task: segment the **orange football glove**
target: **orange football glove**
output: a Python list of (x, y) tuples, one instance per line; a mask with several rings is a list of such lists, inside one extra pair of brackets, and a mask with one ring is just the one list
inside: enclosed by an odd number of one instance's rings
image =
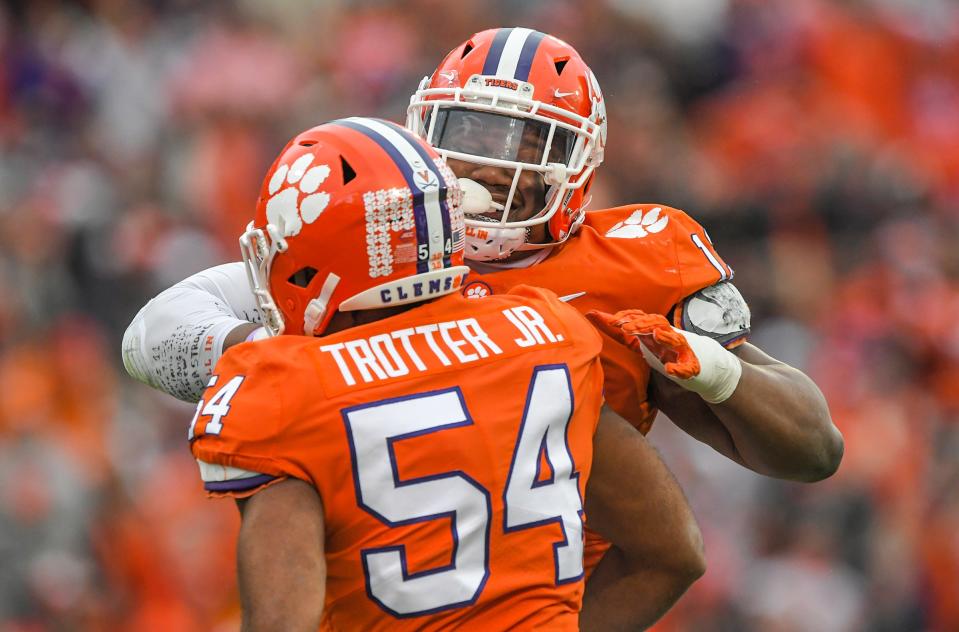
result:
[(672, 327), (662, 315), (648, 314), (640, 310), (625, 310), (610, 314), (594, 310), (585, 315), (600, 330), (634, 351), (641, 353), (650, 367), (686, 389), (697, 393), (708, 403), (718, 404), (729, 398), (738, 386), (742, 371), (742, 366), (738, 358), (711, 338)]
[(666, 318), (658, 314), (650, 314), (634, 309), (620, 311), (615, 314), (610, 314), (596, 310), (589, 311), (586, 316), (597, 328), (636, 352), (641, 353), (639, 345), (643, 345), (663, 366), (666, 373), (679, 379), (689, 379), (699, 374), (701, 367), (697, 357), (684, 336), (670, 325)]

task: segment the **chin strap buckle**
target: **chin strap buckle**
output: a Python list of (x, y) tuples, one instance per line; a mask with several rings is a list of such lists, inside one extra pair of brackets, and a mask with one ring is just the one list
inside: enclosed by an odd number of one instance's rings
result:
[(318, 296), (309, 302), (304, 312), (304, 334), (310, 336), (316, 336), (322, 333), (316, 331), (317, 327), (321, 324), (324, 319), (327, 312), (330, 299), (334, 291), (341, 279), (339, 276), (331, 272), (328, 276), (322, 287)]

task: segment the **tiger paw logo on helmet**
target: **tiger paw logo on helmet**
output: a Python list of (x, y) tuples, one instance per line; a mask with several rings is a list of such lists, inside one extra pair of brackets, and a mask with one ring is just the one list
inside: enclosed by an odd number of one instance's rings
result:
[(330, 202), (330, 195), (317, 189), (327, 179), (331, 171), (329, 166), (324, 164), (310, 167), (315, 157), (311, 154), (306, 154), (296, 159), (291, 165), (282, 165), (278, 167), (269, 182), (268, 189), (271, 196), (266, 205), (266, 213), (268, 222), (278, 227), (284, 237), (291, 237), (300, 233), (304, 224), (310, 224), (317, 220)]
[(655, 207), (644, 214), (642, 209), (636, 210), (629, 218), (614, 225), (604, 236), (612, 238), (642, 238), (651, 233), (658, 233), (666, 228), (669, 218), (668, 214), (660, 217), (663, 208)]

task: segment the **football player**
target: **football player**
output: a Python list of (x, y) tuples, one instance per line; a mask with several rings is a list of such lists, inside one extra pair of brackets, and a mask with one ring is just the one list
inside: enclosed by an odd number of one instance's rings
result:
[[(466, 188), (467, 259), (474, 272), (463, 287), (466, 296), (481, 296), (524, 283), (547, 287), (569, 298), (578, 309), (611, 312), (639, 306), (648, 314), (661, 315), (725, 367), (729, 377), (721, 401), (710, 401), (654, 363), (651, 367), (608, 337), (604, 345), (608, 399), (613, 408), (640, 428), (647, 430), (659, 408), (690, 434), (753, 471), (780, 478), (814, 482), (830, 475), (839, 465), (843, 444), (819, 390), (809, 378), (744, 341), (750, 329), (748, 306), (731, 281), (734, 272), (719, 256), (702, 227), (681, 211), (663, 205), (635, 204), (584, 213), (595, 169), (601, 164), (606, 140), (605, 103), (595, 76), (572, 47), (552, 36), (521, 28), (502, 28), (479, 32), (454, 49), (412, 96), (407, 126), (437, 147)], [(162, 293), (137, 314), (124, 336), (123, 360), (130, 375), (186, 401), (195, 401), (222, 350), (256, 333), (258, 319), (240, 263), (206, 270)], [(705, 339), (732, 350), (735, 362)], [(700, 370), (711, 373), (711, 362)]]
[[(731, 281), (734, 273), (717, 253), (702, 227), (683, 212), (665, 205), (633, 204), (586, 213), (584, 209), (606, 142), (605, 102), (597, 80), (573, 47), (554, 37), (525, 28), (504, 28), (478, 32), (453, 50), (412, 96), (406, 126), (435, 146), (462, 182), (467, 229), (466, 258), (472, 270), (462, 289), (468, 298), (502, 293), (521, 283), (548, 288), (602, 324), (607, 404), (645, 433), (659, 409), (686, 432), (754, 472), (785, 479), (814, 482), (833, 474), (840, 461), (844, 447), (821, 392), (804, 373), (772, 358), (746, 341), (750, 326), (748, 305)], [(237, 341), (263, 336), (241, 264), (234, 262), (199, 273), (157, 296), (137, 314), (124, 336), (123, 354), (128, 373), (145, 383), (186, 400), (196, 400), (218, 356)], [(590, 546), (590, 566), (600, 557), (603, 548)], [(433, 257), (433, 250), (424, 249), (420, 256)], [(621, 344), (639, 341), (639, 348)]]
[[(641, 435), (618, 416), (602, 416), (601, 336), (578, 311), (548, 291), (522, 286), (477, 301), (464, 298), (459, 291), (470, 270), (462, 264), (465, 232), (458, 179), (428, 145), (398, 125), (374, 119), (352, 118), (327, 123), (297, 135), (283, 150), (265, 177), (255, 217), (241, 241), (246, 272), (268, 339), (231, 348), (217, 361), (189, 428), (190, 446), (209, 494), (238, 498), (242, 517), (237, 556), (245, 630), (316, 630), (321, 621), (328, 630), (473, 629), (608, 629), (625, 621), (609, 619), (607, 603), (632, 592), (650, 567), (672, 576), (675, 599), (698, 574), (679, 569), (702, 565), (701, 537), (677, 484)], [(583, 510), (593, 525), (612, 539), (621, 568), (616, 580), (591, 591), (583, 618)], [(650, 559), (650, 542), (658, 542), (659, 553)], [(647, 626), (655, 617), (629, 621)]]

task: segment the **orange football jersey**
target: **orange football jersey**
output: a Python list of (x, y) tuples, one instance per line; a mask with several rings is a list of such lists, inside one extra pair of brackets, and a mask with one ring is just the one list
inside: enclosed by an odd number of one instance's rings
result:
[[(684, 212), (667, 206), (640, 204), (587, 212), (584, 224), (566, 243), (541, 262), (529, 267), (500, 269), (483, 274), (472, 273), (464, 283), (462, 292), (468, 297), (479, 297), (506, 292), (516, 284), (525, 283), (550, 289), (584, 313), (593, 309), (614, 313), (623, 309), (635, 309), (666, 315), (686, 297), (706, 287), (732, 278), (733, 272), (716, 253), (704, 229)], [(657, 411), (648, 404), (647, 397), (650, 369), (643, 358), (611, 338), (603, 335), (602, 361), (605, 377), (605, 399), (609, 406), (645, 434), (651, 427)], [(586, 528), (585, 569), (590, 575), (609, 547), (607, 540)]]
[[(517, 284), (528, 284), (550, 289), (582, 312), (596, 309), (611, 313), (624, 309), (640, 309), (646, 312), (667, 315), (684, 298), (706, 287), (731, 278), (733, 273), (715, 251), (704, 229), (684, 212), (667, 206), (640, 204), (587, 212), (584, 223), (575, 235), (543, 261), (529, 267), (499, 269), (482, 274), (472, 273), (463, 284), (463, 294), (470, 298), (505, 292)], [(605, 375), (605, 398), (610, 407), (644, 433), (648, 433), (656, 413), (646, 402), (650, 368), (641, 357), (604, 334), (602, 358)]]
[(582, 316), (548, 291), (521, 286), (479, 302), (453, 295), (381, 321), (318, 338), (287, 336), (238, 345), (223, 355), (191, 425), (192, 452), (199, 462), (207, 490), (214, 494), (243, 495), (287, 476), (314, 484), (324, 504), (328, 574), (324, 629), (341, 630), (535, 629), (576, 630), (583, 591), (583, 496), (591, 467), (592, 441), (602, 401), (601, 337)]

